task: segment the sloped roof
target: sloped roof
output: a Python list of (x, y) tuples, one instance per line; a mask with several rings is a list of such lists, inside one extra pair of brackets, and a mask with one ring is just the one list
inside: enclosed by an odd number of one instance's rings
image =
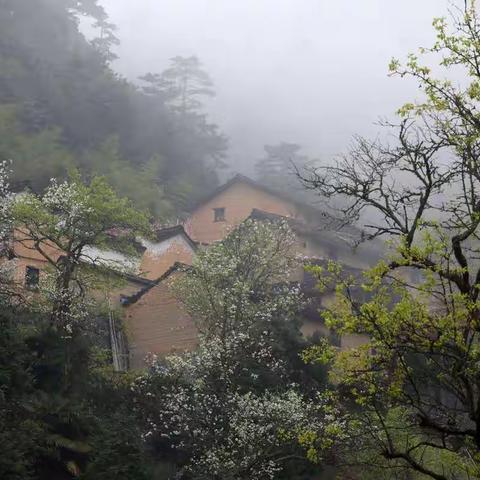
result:
[(249, 218), (255, 220), (282, 221), (286, 221), (292, 230), (304, 237), (310, 237), (322, 242), (330, 243), (337, 246), (339, 241), (343, 243), (347, 246), (351, 247), (353, 242), (361, 237), (361, 231), (354, 227), (339, 229), (337, 230), (333, 227), (320, 221), (307, 223), (294, 218), (284, 216), (257, 209), (253, 209)]
[(129, 296), (122, 296), (121, 301), (122, 306), (128, 306), (134, 304), (139, 300), (154, 287), (158, 285), (162, 282), (170, 277), (174, 272), (185, 271), (192, 267), (180, 262), (175, 262), (175, 264), (173, 265), (157, 279), (149, 282), (146, 286), (134, 294)]
[(323, 223), (321, 217), (318, 221), (313, 220), (305, 221), (268, 212), (257, 209), (253, 209), (248, 218), (261, 221), (265, 220), (272, 221), (285, 221), (295, 233), (304, 238), (310, 238), (319, 243), (334, 249), (335, 250), (353, 250), (360, 247), (362, 257), (365, 257), (370, 262), (377, 262), (379, 259), (384, 247), (377, 242), (366, 242), (362, 243), (363, 238), (363, 232), (354, 226), (348, 225), (337, 228), (329, 222)]
[(271, 195), (295, 205), (309, 220), (324, 226), (328, 226), (330, 230), (341, 230), (351, 236), (356, 236), (360, 238), (362, 231), (353, 225), (347, 225), (340, 219), (326, 212), (306, 203), (293, 198), (284, 192), (273, 189), (242, 174), (237, 174), (206, 196), (193, 208), (192, 212), (231, 187), (233, 185), (237, 183), (243, 183), (249, 185), (254, 188), (261, 190)]
[(134, 237), (128, 229), (118, 228), (113, 228), (106, 232), (106, 233), (110, 240), (110, 245), (113, 251), (120, 241), (124, 240), (128, 240), (129, 243), (137, 253), (141, 254), (145, 251), (145, 247)]
[(232, 186), (237, 183), (244, 183), (284, 200), (289, 202), (303, 209), (308, 209), (318, 214), (321, 213), (319, 210), (309, 205), (294, 199), (284, 193), (271, 188), (244, 175), (240, 174), (237, 174), (199, 201), (192, 210), (192, 212), (194, 211)]
[(100, 271), (107, 271), (117, 276), (125, 279), (134, 283), (137, 283), (141, 285), (150, 286), (153, 282), (153, 281), (143, 277), (133, 274), (121, 271), (106, 265), (100, 265), (85, 261), (81, 259), (80, 264)]
[(190, 246), (191, 246), (193, 250), (197, 249), (198, 245), (188, 234), (185, 230), (183, 225), (177, 225), (158, 229), (155, 230), (155, 239), (159, 242), (172, 238), (178, 235), (182, 235)]

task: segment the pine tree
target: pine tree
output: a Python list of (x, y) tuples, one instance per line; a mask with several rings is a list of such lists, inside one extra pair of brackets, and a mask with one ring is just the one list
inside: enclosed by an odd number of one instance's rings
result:
[(209, 75), (202, 68), (202, 64), (196, 56), (187, 57), (177, 56), (172, 58), (170, 67), (165, 70), (160, 74), (148, 73), (140, 79), (148, 84), (144, 89), (144, 93), (161, 95), (165, 98), (168, 105), (184, 120), (189, 116), (196, 116), (200, 115), (204, 105), (201, 97), (211, 97), (215, 95), (213, 88), (213, 83)]
[(274, 188), (292, 187), (292, 182), (294, 166), (301, 167), (306, 163), (306, 157), (299, 153), (301, 149), (300, 145), (293, 143), (282, 142), (276, 145), (265, 145), (264, 148), (266, 155), (262, 158), (258, 160), (255, 166), (258, 180), (263, 183)]
[[(204, 102), (206, 98), (214, 96), (213, 83), (208, 73), (202, 69), (202, 64), (196, 56), (185, 57), (177, 56), (171, 59), (169, 67), (160, 74), (156, 73), (148, 73), (139, 79), (144, 83), (142, 91), (159, 102), (164, 103), (173, 115), (172, 137), (181, 147), (180, 157), (192, 160), (191, 168), (195, 168), (195, 163), (198, 164), (199, 159), (204, 159), (206, 165), (214, 168), (225, 167), (224, 160), (227, 144), (227, 138), (220, 133), (217, 125), (210, 122), (204, 110), (205, 106)], [(201, 178), (197, 175), (195, 180), (202, 182)], [(183, 165), (178, 164), (181, 171)], [(211, 175), (215, 178), (215, 174)]]

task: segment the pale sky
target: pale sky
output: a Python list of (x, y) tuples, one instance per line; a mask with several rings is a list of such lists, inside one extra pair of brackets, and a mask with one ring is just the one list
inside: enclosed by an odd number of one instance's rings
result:
[(117, 51), (120, 58), (112, 66), (131, 80), (147, 72), (160, 72), (167, 67), (169, 58), (178, 55), (198, 55), (214, 81), (217, 95), (208, 105), (212, 120), (217, 123), (230, 139), (230, 161), (234, 170), (248, 173), (251, 166), (263, 153), (263, 145), (285, 141), (298, 143), (314, 158), (327, 159), (346, 150), (353, 134), (374, 136), (379, 128), (373, 124), (381, 116), (392, 117), (401, 104), (418, 96), (418, 89), (412, 82), (388, 77), (388, 64), (392, 56), (403, 58), (418, 47), (431, 45), (434, 37), (431, 25), (433, 17), (447, 15), (448, 0), (101, 0), (112, 20), (117, 26), (121, 44)]

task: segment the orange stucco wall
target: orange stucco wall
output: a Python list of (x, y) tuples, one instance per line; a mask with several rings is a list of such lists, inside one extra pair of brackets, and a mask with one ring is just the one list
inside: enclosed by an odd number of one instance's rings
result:
[[(16, 257), (12, 260), (14, 266), (14, 280), (20, 288), (25, 286), (26, 269), (28, 266), (38, 268), (40, 272), (40, 280), (49, 266), (47, 259), (33, 246), (33, 242), (29, 241), (19, 241), (23, 238), (21, 230), (14, 231), (13, 244), (13, 249)], [(137, 281), (122, 277), (112, 272), (112, 280), (111, 284), (106, 283), (102, 289), (92, 293), (94, 299), (100, 302), (105, 301), (109, 296), (112, 308), (116, 308), (120, 306), (120, 295), (132, 295), (145, 285)], [(47, 243), (42, 243), (42, 249), (53, 261), (57, 261), (62, 252), (59, 249)]]
[(166, 242), (162, 242), (167, 244), (165, 249), (162, 249), (160, 253), (152, 249), (148, 249), (143, 253), (140, 269), (142, 277), (152, 280), (156, 280), (177, 262), (191, 265), (194, 254), (193, 248), (188, 245), (183, 241), (175, 237)]
[[(39, 260), (40, 261), (46, 261), (45, 257), (35, 248), (33, 240), (24, 240), (29, 236), (24, 234), (23, 234), (21, 228), (14, 231), (13, 240), (13, 248), (16, 256)], [(41, 247), (44, 252), (55, 261), (57, 260), (61, 253), (60, 250), (47, 242), (42, 242)]]
[(154, 287), (135, 303), (125, 308), (125, 322), (130, 354), (130, 368), (137, 369), (145, 367), (145, 359), (150, 353), (162, 357), (174, 352), (192, 349), (197, 345), (197, 330), (192, 320), (172, 291), (170, 282), (177, 276), (173, 274), (166, 280)]
[[(189, 235), (196, 241), (208, 244), (222, 239), (233, 228), (249, 217), (254, 208), (279, 215), (296, 218), (299, 214), (294, 204), (279, 198), (244, 182), (233, 183), (233, 185), (196, 209), (186, 223), (185, 228)], [(225, 221), (214, 222), (214, 208), (225, 208)]]
[[(33, 241), (24, 240), (26, 236), (20, 228), (14, 231), (12, 242), (13, 250), (15, 257), (14, 262), (14, 282), (20, 287), (24, 287), (26, 271), (27, 266), (38, 268), (40, 271), (40, 276), (42, 276), (42, 272), (47, 268), (48, 264), (47, 260), (34, 246)], [(47, 243), (43, 243), (42, 246), (43, 251), (55, 262), (61, 254), (61, 251), (52, 245)]]
[(47, 262), (40, 260), (21, 257), (14, 260), (14, 280), (15, 284), (19, 287), (25, 287), (26, 271), (27, 267), (32, 267), (37, 268), (40, 272), (40, 279), (44, 274), (44, 272), (47, 267)]

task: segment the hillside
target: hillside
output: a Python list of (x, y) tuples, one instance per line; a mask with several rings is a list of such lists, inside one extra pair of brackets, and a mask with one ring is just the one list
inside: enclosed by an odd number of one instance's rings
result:
[[(193, 201), (217, 183), (215, 170), (226, 150), (226, 140), (208, 120), (198, 107), (182, 114), (172, 106), (172, 93), (157, 89), (137, 87), (117, 75), (109, 65), (114, 56), (111, 49), (118, 41), (115, 35), (115, 27), (109, 23), (103, 8), (94, 0), (38, 0), (33, 16), (31, 0), (6, 0), (0, 4), (0, 158), (13, 160), (14, 181), (28, 184), (36, 191), (43, 189), (51, 177), (65, 177), (69, 170), (77, 167), (85, 178), (97, 173), (104, 175), (120, 194), (127, 195), (140, 207), (161, 218), (180, 214)], [(79, 25), (82, 18), (94, 25), (97, 35), (89, 42), (81, 32)]]

